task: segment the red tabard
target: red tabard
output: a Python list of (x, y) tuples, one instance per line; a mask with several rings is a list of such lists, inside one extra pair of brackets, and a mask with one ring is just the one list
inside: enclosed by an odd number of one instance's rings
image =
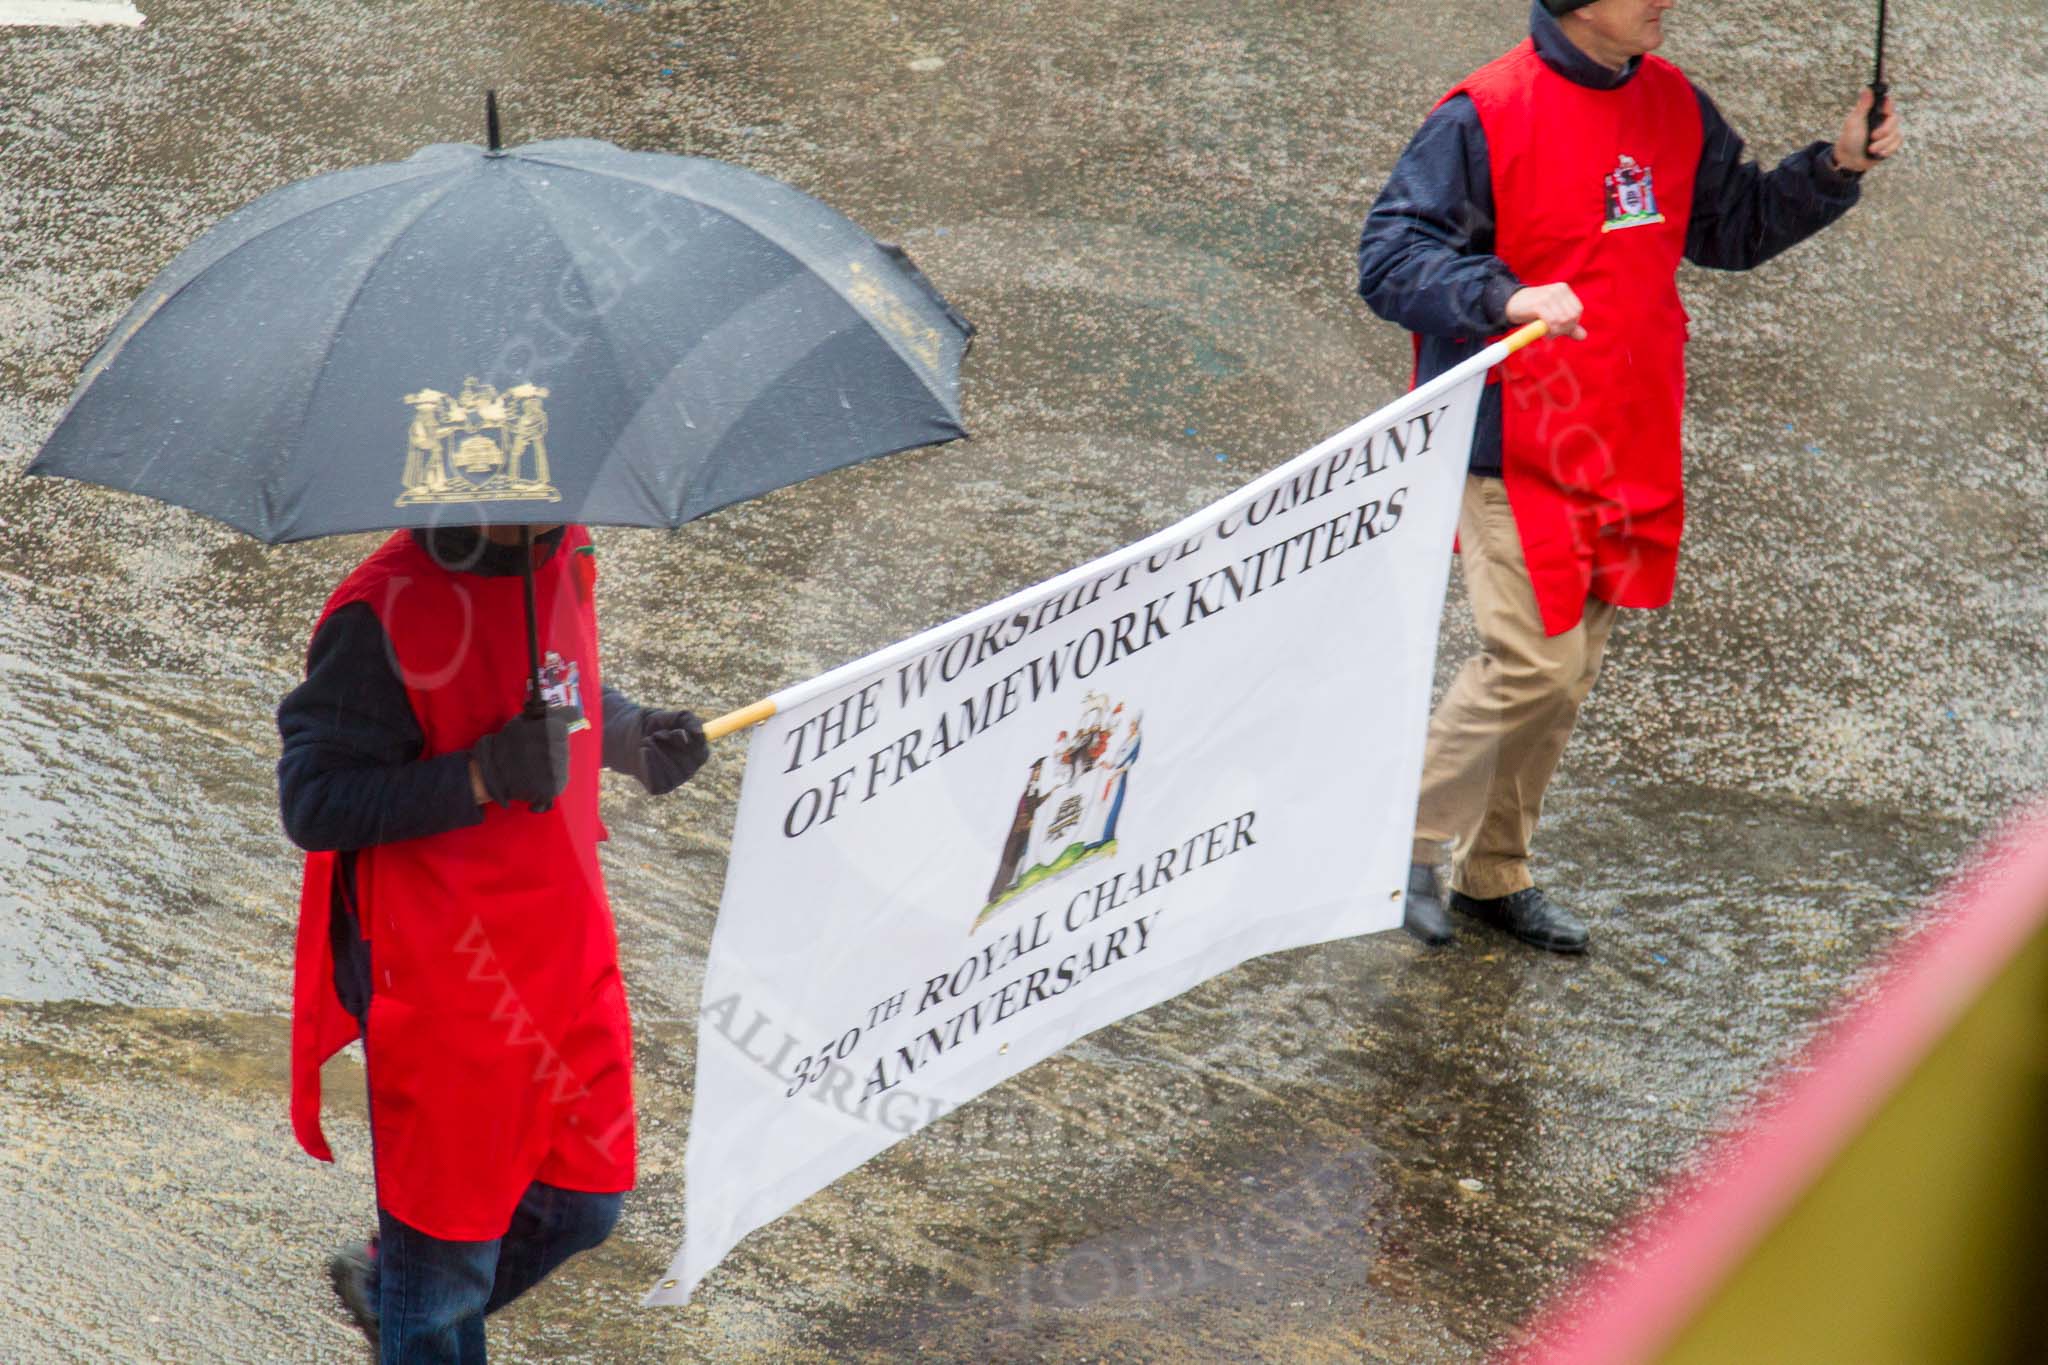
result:
[(1586, 341), (1552, 340), (1525, 348), (1501, 365), (1503, 473), (1546, 633), (1557, 635), (1579, 623), (1588, 593), (1616, 606), (1655, 608), (1671, 601), (1683, 520), (1681, 427), (1688, 325), (1674, 276), (1682, 259), (1703, 135), (1697, 95), (1676, 66), (1646, 55), (1635, 77), (1615, 90), (1580, 87), (1547, 67), (1528, 40), (1453, 90), (1471, 97), (1486, 135), (1496, 213), (1496, 253), (1525, 285), (1567, 282), (1585, 305)]
[[(629, 1018), (617, 961), (615, 930), (597, 859), (601, 717), (596, 633), (585, 531), (574, 527), (535, 577), (541, 636), (551, 689), (574, 690), (589, 724), (570, 736), (571, 779), (545, 814), (491, 804), (479, 825), (360, 851), (355, 861), (355, 898), (370, 947), (373, 992), (368, 1018), (368, 1078), (379, 1205), (409, 1225), (444, 1240), (485, 1240), (503, 1235), (523, 1190), (535, 1179), (584, 1192), (619, 1192), (633, 1187), (636, 1149)], [(425, 742), (422, 759), (468, 748), (520, 711), (528, 673), (521, 579), (449, 573), (402, 533), (391, 538), (335, 591), (320, 619), (347, 603), (368, 603), (387, 632)], [(320, 1064), (358, 1033), (334, 990), (328, 919), (335, 854), (315, 853), (307, 856), (297, 939), (292, 1048), (292, 1121), (301, 1146), (321, 1160), (333, 1159), (320, 1128)]]

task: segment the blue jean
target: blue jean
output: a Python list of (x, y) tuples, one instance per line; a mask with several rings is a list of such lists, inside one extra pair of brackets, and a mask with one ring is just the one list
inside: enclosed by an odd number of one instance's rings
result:
[(486, 1361), (484, 1319), (541, 1281), (570, 1256), (602, 1244), (617, 1223), (623, 1196), (572, 1191), (536, 1181), (527, 1188), (503, 1237), (485, 1241), (453, 1241), (430, 1237), (379, 1208), (380, 1237), (375, 1260), (381, 1365), (481, 1365)]

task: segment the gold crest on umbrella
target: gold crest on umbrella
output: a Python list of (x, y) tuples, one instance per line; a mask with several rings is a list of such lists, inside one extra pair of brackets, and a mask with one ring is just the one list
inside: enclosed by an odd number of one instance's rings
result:
[(927, 366), (937, 368), (942, 352), (942, 338), (937, 329), (922, 321), (917, 313), (890, 287), (855, 261), (848, 266), (851, 282), (847, 290), (848, 297), (864, 310), (868, 317), (902, 341)]
[(529, 500), (559, 502), (560, 492), (551, 482), (546, 443), (548, 420), (542, 401), (550, 390), (524, 383), (503, 391), (469, 376), (457, 397), (429, 388), (404, 396), (415, 413), (408, 432), (402, 492), (394, 505)]

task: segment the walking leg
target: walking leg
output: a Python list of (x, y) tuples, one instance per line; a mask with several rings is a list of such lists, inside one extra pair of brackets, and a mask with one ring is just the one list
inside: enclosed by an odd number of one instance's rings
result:
[(380, 1207), (377, 1267), (380, 1361), (385, 1365), (485, 1365), (484, 1319), (499, 1258), (499, 1241), (454, 1241), (435, 1238), (412, 1228)]
[(1489, 493), (1500, 491), (1500, 480), (1468, 474), (1461, 503), (1459, 526), (1459, 565), (1482, 637), (1482, 648), (1462, 665), (1430, 719), (1418, 807), (1412, 862), (1433, 867), (1442, 863), (1451, 847), (1468, 839), (1483, 815), (1498, 762), (1497, 662), (1487, 641), (1482, 600), (1488, 596), (1493, 575), (1489, 562), (1503, 552), (1519, 552), (1519, 546), (1499, 546), (1496, 519), (1487, 514)]
[(573, 1255), (596, 1247), (608, 1238), (616, 1224), (624, 1197), (620, 1194), (574, 1191), (536, 1181), (528, 1188), (514, 1214), (497, 1262), (495, 1280), (484, 1312), (495, 1312), (540, 1282)]
[(1455, 888), (1479, 900), (1508, 896), (1533, 884), (1527, 860), (1545, 791), (1600, 665), (1616, 609), (1589, 597), (1581, 623), (1557, 637), (1545, 634), (1504, 486), (1500, 480), (1472, 476), (1459, 518), (1462, 568), (1483, 648), (1463, 666), (1432, 718), (1416, 830), (1416, 861), (1435, 862), (1444, 843), (1452, 845)]

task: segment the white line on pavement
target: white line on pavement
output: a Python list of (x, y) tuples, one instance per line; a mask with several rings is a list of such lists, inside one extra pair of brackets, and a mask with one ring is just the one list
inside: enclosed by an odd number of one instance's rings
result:
[(131, 4), (113, 0), (0, 0), (0, 26), (32, 26), (69, 27), (89, 25), (114, 25), (137, 27), (143, 24), (144, 16)]

